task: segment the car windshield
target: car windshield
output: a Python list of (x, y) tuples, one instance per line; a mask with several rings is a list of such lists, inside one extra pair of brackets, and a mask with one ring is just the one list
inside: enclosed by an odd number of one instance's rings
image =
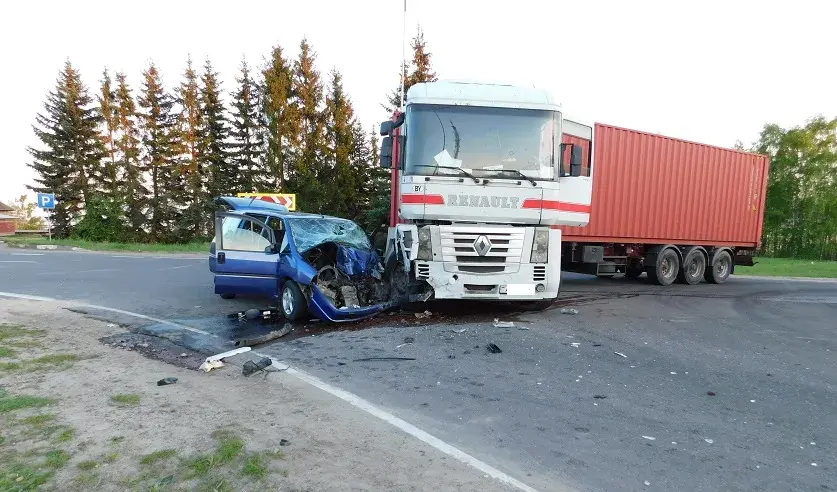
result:
[(325, 217), (298, 217), (287, 221), (297, 250), (302, 253), (323, 243), (332, 242), (360, 249), (371, 249), (371, 244), (364, 230), (358, 225), (350, 220)]
[(554, 111), (507, 108), (467, 106), (454, 106), (414, 104), (408, 107), (406, 119), (407, 133), (406, 158), (406, 173), (416, 175), (434, 175), (438, 174), (463, 175), (457, 168), (479, 177), (494, 177), (519, 179), (521, 173), (528, 177), (541, 180), (552, 180), (555, 174), (554, 167), (559, 114)]

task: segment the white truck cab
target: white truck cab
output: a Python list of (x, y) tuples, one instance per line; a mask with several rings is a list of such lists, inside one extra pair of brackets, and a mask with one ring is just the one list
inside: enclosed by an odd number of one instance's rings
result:
[(382, 126), (381, 165), (392, 169), (392, 209), (385, 257), (402, 265), (412, 281), (427, 284), (436, 299), (474, 299), (524, 301), (551, 301), (557, 297), (560, 285), (561, 232), (558, 226), (586, 226), (589, 220), (592, 186), (592, 167), (593, 126), (564, 119), (561, 107), (545, 90), (505, 85), (442, 81), (416, 84), (408, 90), (405, 108)]

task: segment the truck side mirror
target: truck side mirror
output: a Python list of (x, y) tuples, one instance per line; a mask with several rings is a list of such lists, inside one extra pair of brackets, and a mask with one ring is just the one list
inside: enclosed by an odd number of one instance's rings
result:
[(380, 126), (380, 134), (381, 136), (385, 136), (390, 135), (390, 134), (395, 127), (395, 123), (391, 120), (387, 120), (387, 121), (382, 122)]
[[(392, 168), (393, 146), (393, 136), (386, 136), (382, 141), (380, 151), (380, 162), (379, 164), (381, 168), (389, 169)], [(383, 123), (382, 128), (383, 130)]]
[(581, 146), (576, 144), (571, 144), (570, 171), (570, 176), (576, 177), (582, 175), (582, 166), (583, 150)]

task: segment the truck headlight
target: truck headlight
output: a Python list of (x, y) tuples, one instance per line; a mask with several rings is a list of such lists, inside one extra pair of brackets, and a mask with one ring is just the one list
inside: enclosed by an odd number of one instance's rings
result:
[(535, 232), (530, 260), (531, 263), (546, 263), (548, 259), (549, 235), (549, 229), (537, 229)]
[(418, 260), (430, 261), (432, 257), (431, 233), (429, 227), (425, 227), (420, 229), (418, 234), (419, 242), (417, 257)]

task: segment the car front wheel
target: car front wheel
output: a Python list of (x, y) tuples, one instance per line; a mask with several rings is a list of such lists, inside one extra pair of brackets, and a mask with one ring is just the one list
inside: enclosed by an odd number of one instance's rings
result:
[(289, 280), (283, 284), (281, 295), (281, 304), (284, 317), (289, 321), (293, 322), (303, 320), (308, 314), (306, 299), (300, 288), (296, 282)]

